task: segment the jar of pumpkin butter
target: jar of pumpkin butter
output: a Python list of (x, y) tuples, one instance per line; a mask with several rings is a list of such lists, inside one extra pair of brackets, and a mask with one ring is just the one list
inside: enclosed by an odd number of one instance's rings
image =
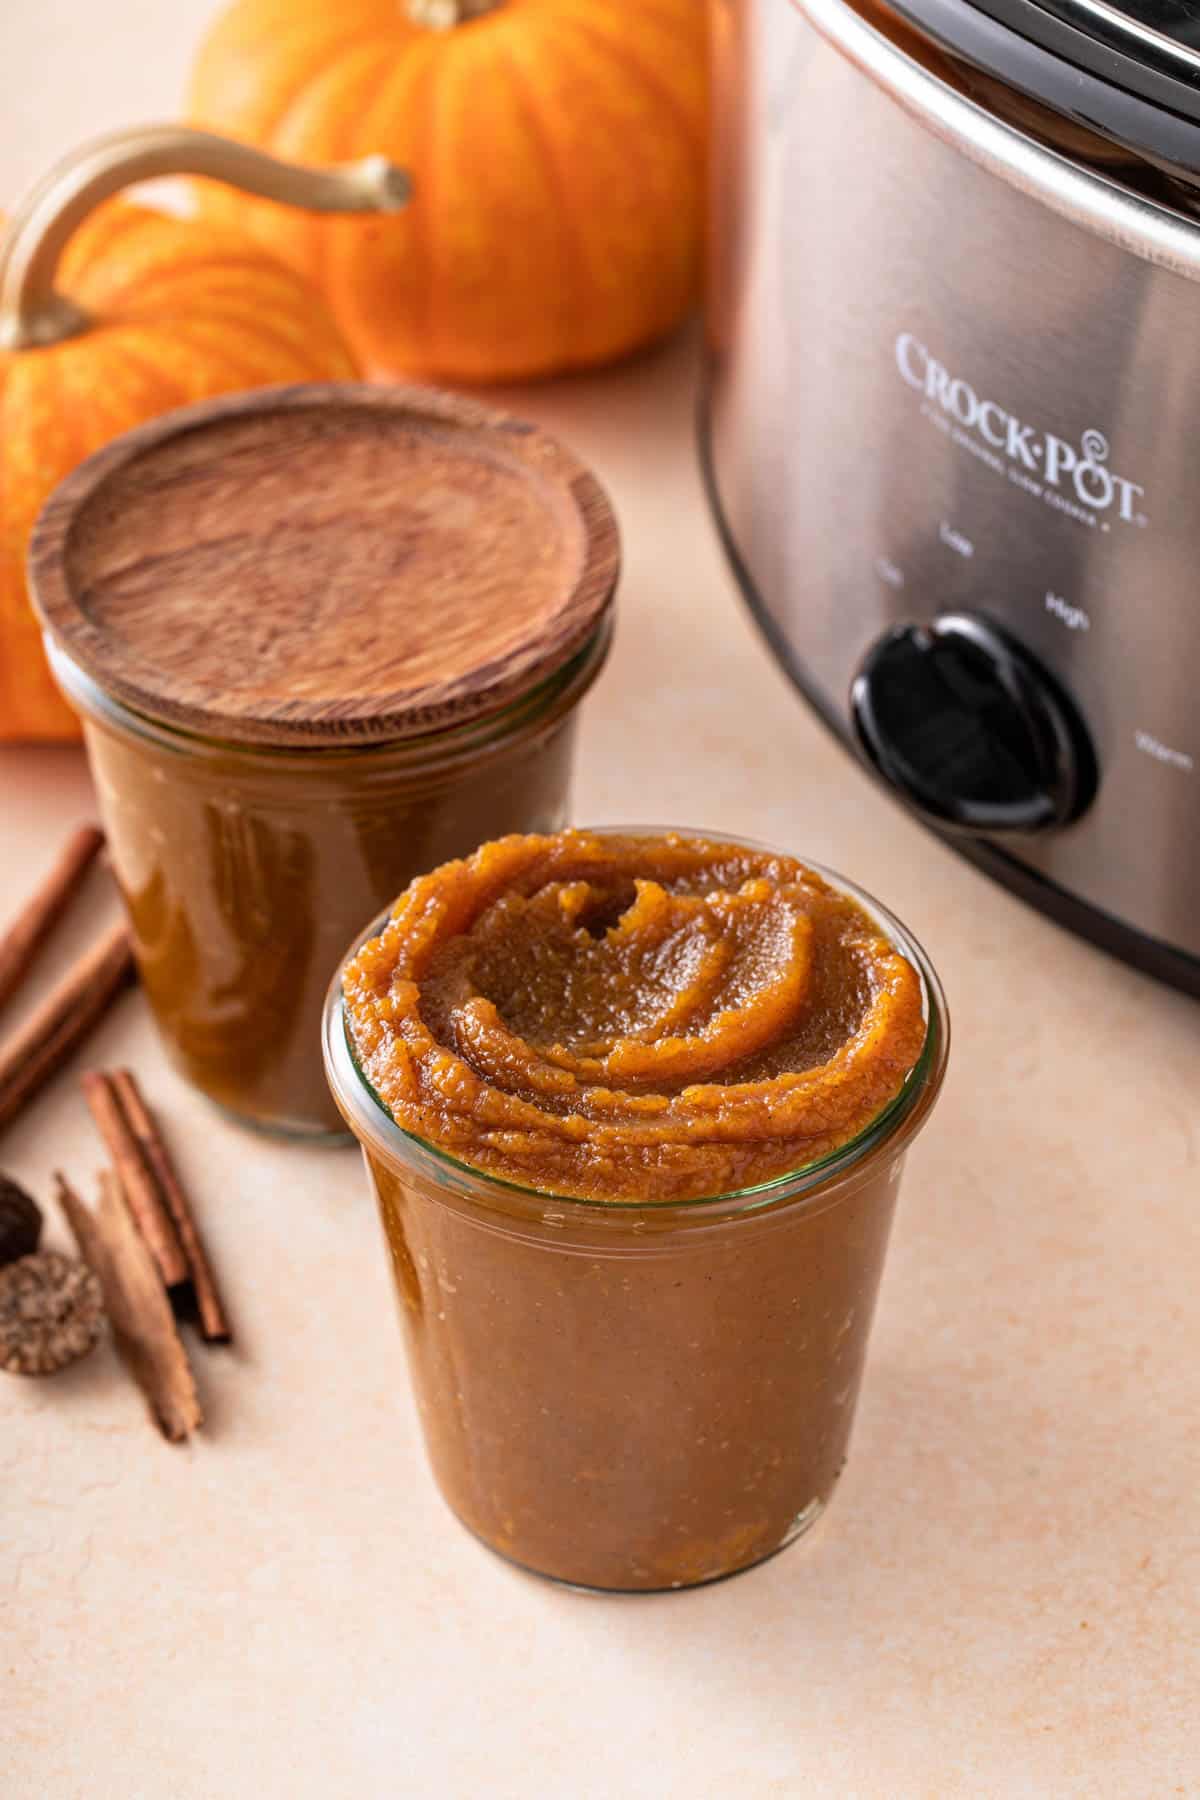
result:
[(806, 1531), (829, 1504), (846, 1452), (905, 1151), (935, 1103), (945, 1071), (949, 1027), (937, 975), (900, 921), (848, 882), (761, 846), (675, 833), (570, 832), (506, 837), (416, 880), (354, 951), (328, 1000), (324, 1037), (331, 1090), (365, 1153), (394, 1274), (420, 1417), (435, 1475), (451, 1508), (486, 1543), (526, 1567), (572, 1584), (611, 1590), (678, 1589), (758, 1563)]
[(83, 463), (47, 503), (33, 541), (29, 573), (54, 673), (81, 716), (114, 866), (129, 913), (141, 977), (169, 1056), (195, 1086), (241, 1120), (276, 1131), (314, 1136), (345, 1132), (321, 1072), (320, 1016), (327, 983), (356, 930), (414, 876), (504, 831), (552, 831), (565, 820), (576, 707), (605, 660), (619, 553), (613, 516), (595, 480), (559, 443), (508, 416), (429, 391), (341, 384), (267, 390), (191, 406), (123, 436)]

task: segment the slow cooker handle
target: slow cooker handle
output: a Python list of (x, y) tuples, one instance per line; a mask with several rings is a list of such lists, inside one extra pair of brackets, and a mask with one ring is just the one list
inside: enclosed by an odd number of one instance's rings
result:
[(860, 744), (879, 774), (924, 817), (939, 827), (973, 834), (1037, 833), (1061, 828), (1080, 816), (1095, 794), (1096, 766), (1089, 736), (1078, 712), (1052, 675), (1025, 649), (985, 617), (965, 613), (942, 615), (930, 622), (894, 626), (868, 649), (851, 686), (851, 711)]

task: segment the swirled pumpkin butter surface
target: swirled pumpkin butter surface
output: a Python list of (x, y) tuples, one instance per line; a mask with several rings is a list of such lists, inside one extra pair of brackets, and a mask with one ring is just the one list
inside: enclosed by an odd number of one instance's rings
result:
[(357, 1057), (370, 1083), (402, 1128), (486, 1172), (550, 1193), (612, 1201), (670, 1201), (714, 1195), (798, 1170), (854, 1138), (896, 1095), (921, 1052), (925, 1029), (919, 977), (862, 908), (793, 858), (675, 834), (654, 838), (568, 831), (556, 835), (505, 837), (410, 884), (383, 930), (347, 965), (346, 1016)]

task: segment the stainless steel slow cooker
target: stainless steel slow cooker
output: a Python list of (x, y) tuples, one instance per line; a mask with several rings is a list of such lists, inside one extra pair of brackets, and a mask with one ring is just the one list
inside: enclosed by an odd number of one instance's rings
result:
[(1200, 992), (1200, 10), (1169, 0), (871, 0), (712, 0), (716, 108), (714, 261), (704, 439), (709, 486), (727, 546), (755, 615), (784, 666), (826, 721), (902, 800), (995, 876), (1066, 924), (1179, 987)]

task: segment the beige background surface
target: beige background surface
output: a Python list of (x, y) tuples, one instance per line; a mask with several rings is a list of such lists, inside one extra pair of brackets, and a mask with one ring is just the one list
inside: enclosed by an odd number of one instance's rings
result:
[[(835, 1508), (813, 1537), (761, 1570), (703, 1592), (648, 1600), (581, 1599), (517, 1574), (470, 1540), (442, 1509), (422, 1461), (375, 1223), (354, 1154), (271, 1147), (218, 1121), (160, 1066), (140, 998), (126, 998), (94, 1052), (141, 1068), (202, 1206), (239, 1329), (238, 1351), (198, 1359), (211, 1428), (188, 1450), (157, 1441), (109, 1350), (51, 1384), (0, 1377), (0, 1787), (6, 1800), (251, 1796), (590, 1796), (1129, 1797), (1199, 1795), (1200, 1395), (1200, 1011), (1045, 924), (938, 846), (879, 797), (807, 715), (754, 637), (714, 544), (691, 452), (694, 354), (685, 343), (612, 375), (517, 397), (592, 460), (617, 499), (628, 547), (620, 644), (586, 714), (576, 801), (579, 818), (688, 821), (783, 842), (854, 875), (908, 918), (940, 964), (955, 1012), (956, 1056), (942, 1107), (910, 1163), (851, 1460)], [(0, 6), (0, 195), (6, 198), (73, 137), (171, 109), (205, 0), (45, 0), (37, 7)], [(91, 799), (80, 756), (0, 751), (0, 916)], [(0, 1162), (42, 1191), (59, 1163), (83, 1181), (98, 1159), (81, 1100), (64, 1080), (0, 1144)]]

